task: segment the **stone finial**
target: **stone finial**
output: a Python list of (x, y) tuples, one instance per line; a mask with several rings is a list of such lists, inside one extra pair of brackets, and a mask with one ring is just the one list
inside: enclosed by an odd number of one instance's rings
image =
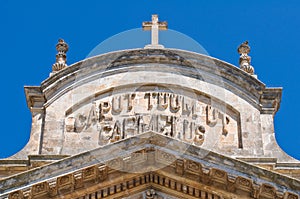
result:
[(241, 69), (248, 73), (252, 75), (254, 75), (254, 68), (255, 67), (251, 66), (251, 58), (248, 54), (250, 53), (250, 46), (248, 45), (248, 41), (243, 42), (238, 48), (238, 53), (240, 54), (239, 63)]
[(56, 55), (56, 61), (52, 66), (52, 71), (55, 72), (59, 71), (67, 67), (66, 60), (66, 52), (67, 52), (69, 47), (67, 43), (62, 39), (59, 39), (57, 45), (56, 44), (56, 49), (58, 53)]

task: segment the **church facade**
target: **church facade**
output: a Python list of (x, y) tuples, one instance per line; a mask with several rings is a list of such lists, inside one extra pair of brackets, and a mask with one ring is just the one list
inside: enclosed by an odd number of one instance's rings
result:
[(0, 198), (16, 199), (39, 198), (145, 198), (149, 199), (186, 198), (220, 199), (239, 198), (259, 198), (298, 199), (300, 192), (300, 162), (287, 155), (276, 143), (274, 132), (274, 117), (280, 106), (282, 88), (269, 88), (257, 79), (250, 61), (248, 42), (241, 44), (238, 49), (240, 56), (240, 68), (212, 57), (178, 49), (169, 49), (159, 44), (158, 31), (167, 29), (167, 23), (158, 21), (157, 15), (152, 15), (152, 22), (143, 22), (143, 28), (152, 32), (151, 44), (139, 49), (116, 51), (86, 59), (67, 67), (66, 61), (67, 43), (60, 39), (56, 47), (58, 52), (49, 78), (42, 82), (40, 86), (25, 86), (27, 104), (32, 114), (32, 125), (29, 143), (19, 153), (0, 161)]

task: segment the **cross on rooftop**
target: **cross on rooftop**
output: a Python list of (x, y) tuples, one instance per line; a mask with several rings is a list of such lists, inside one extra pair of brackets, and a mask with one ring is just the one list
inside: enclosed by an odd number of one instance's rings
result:
[(168, 28), (167, 26), (167, 22), (159, 22), (158, 20), (158, 16), (159, 15), (156, 14), (152, 15), (152, 21), (150, 22), (143, 22), (142, 24), (143, 30), (151, 30), (151, 43), (150, 45), (146, 45), (145, 48), (164, 48), (164, 46), (159, 44), (159, 30), (167, 30)]

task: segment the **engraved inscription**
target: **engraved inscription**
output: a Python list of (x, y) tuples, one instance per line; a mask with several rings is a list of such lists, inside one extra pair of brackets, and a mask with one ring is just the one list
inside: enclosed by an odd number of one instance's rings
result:
[(91, 105), (87, 105), (73, 113), (68, 115), (65, 120), (65, 131), (76, 133), (98, 133), (98, 145), (102, 146), (111, 143), (149, 131), (152, 131), (197, 145), (201, 145), (205, 142), (205, 138), (210, 131), (219, 131), (219, 135), (223, 136), (223, 140), (226, 140), (226, 136), (231, 133), (237, 134), (238, 125), (235, 118), (220, 110), (209, 103), (193, 99), (187, 96), (182, 96), (177, 94), (165, 92), (136, 92), (132, 93), (121, 94), (103, 98), (93, 101)]

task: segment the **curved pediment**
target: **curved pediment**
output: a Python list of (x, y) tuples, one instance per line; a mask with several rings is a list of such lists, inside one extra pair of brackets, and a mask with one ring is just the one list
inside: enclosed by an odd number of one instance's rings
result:
[[(166, 74), (177, 74), (205, 82), (223, 88), (232, 92), (246, 100), (258, 109), (261, 109), (261, 99), (266, 92), (270, 94), (270, 90), (266, 89), (264, 84), (255, 78), (236, 67), (223, 61), (207, 56), (191, 52), (183, 51), (172, 49), (139, 49), (135, 50), (131, 50), (114, 52), (87, 59), (72, 65), (47, 79), (41, 84), (41, 89), (48, 104), (53, 102), (60, 96), (71, 90), (96, 79), (107, 77), (111, 77), (117, 74), (135, 72), (143, 72), (151, 74), (150, 72), (158, 72)], [(280, 90), (273, 90), (272, 93), (276, 99), (277, 104), (273, 111), (276, 112), (281, 96)], [(153, 77), (154, 82), (156, 77)]]
[(262, 127), (266, 125), (273, 125), (268, 122), (263, 122), (262, 114), (266, 114), (272, 118), (279, 106), (281, 95), (281, 89), (270, 89), (254, 77), (234, 66), (223, 61), (207, 56), (191, 52), (174, 49), (136, 49), (109, 53), (87, 59), (72, 65), (54, 74), (42, 83), (40, 87), (25, 87), (27, 102), (33, 114), (32, 134), (37, 134), (38, 139), (31, 138), (26, 150), (36, 153), (68, 155), (90, 150), (118, 140), (137, 135), (149, 130), (173, 137), (179, 140), (210, 149), (228, 155), (241, 156), (264, 155), (264, 150), (262, 136), (264, 129), (268, 129), (272, 126)]

